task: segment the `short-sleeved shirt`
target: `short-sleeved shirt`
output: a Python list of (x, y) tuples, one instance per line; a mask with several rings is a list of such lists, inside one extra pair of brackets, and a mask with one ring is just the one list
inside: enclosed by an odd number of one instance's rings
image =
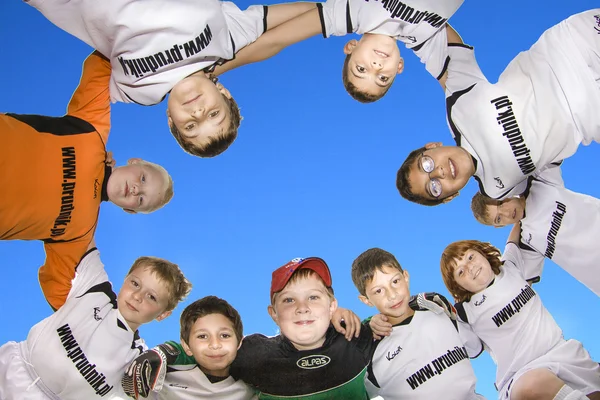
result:
[(169, 365), (167, 371), (164, 384), (159, 392), (152, 392), (150, 398), (157, 400), (189, 400), (200, 399), (223, 400), (248, 400), (255, 399), (254, 391), (242, 381), (236, 380), (230, 376), (218, 382), (211, 382), (207, 376), (201, 371), (198, 365)]
[(367, 387), (371, 396), (380, 395), (386, 400), (403, 399), (447, 399), (466, 400), (479, 398), (475, 392), (476, 378), (467, 352), (455, 326), (445, 314), (436, 314), (430, 311), (416, 311), (414, 315), (392, 328), (391, 335), (377, 342), (371, 366), (369, 367)]
[(116, 394), (125, 399), (121, 387), (121, 379), (127, 365), (147, 348), (136, 331), (131, 330), (117, 308), (117, 297), (113, 290), (100, 259), (99, 253), (94, 247), (84, 256), (77, 268), (77, 274), (66, 302), (58, 311), (32, 327), (26, 339), (27, 359), (46, 388), (62, 400), (73, 400), (110, 398)]
[(565, 189), (559, 166), (545, 169), (538, 176), (529, 178), (529, 185), (526, 195), (525, 217), (521, 221), (521, 240), (520, 244), (526, 268), (529, 272), (529, 278), (540, 274), (546, 257), (553, 261), (597, 294), (600, 295), (600, 271), (597, 264), (600, 259), (600, 247), (597, 242), (600, 235), (600, 199)]
[(54, 308), (60, 307), (68, 295), (71, 282), (75, 274), (75, 267), (86, 250), (96, 227), (101, 200), (107, 200), (106, 185), (111, 169), (106, 167), (106, 148), (110, 127), (110, 105), (108, 83), (110, 76), (110, 63), (97, 54), (91, 54), (84, 63), (81, 80), (69, 103), (66, 116), (60, 117), (51, 117), (35, 115), (0, 114), (0, 167), (3, 172), (0, 178), (2, 193), (0, 197), (0, 239), (43, 240), (46, 252), (46, 263), (40, 270), (40, 283), (47, 299)]
[(328, 0), (323, 5), (321, 19), (324, 37), (335, 36), (341, 36), (352, 33), (364, 34), (369, 33), (386, 35), (404, 43), (408, 48), (412, 49), (426, 66), (429, 73), (438, 79), (443, 75), (448, 61), (447, 44), (447, 37), (445, 29), (445, 23), (456, 11), (462, 4), (464, 0), (410, 0), (406, 1), (370, 0)]
[(263, 6), (253, 6), (243, 12), (232, 2), (224, 2), (217, 0), (105, 0), (99, 2), (95, 0), (29, 0), (28, 4), (36, 8), (54, 24), (95, 48), (111, 60), (112, 74), (110, 82), (110, 94), (113, 102), (133, 102), (145, 105), (152, 105), (161, 102), (174, 85), (186, 77), (216, 63), (234, 58), (235, 53), (257, 39), (266, 29), (266, 12)]
[(519, 249), (515, 243), (507, 243), (502, 259), (504, 263), (500, 272), (489, 287), (473, 295), (469, 301), (457, 303), (456, 307), (459, 315), (466, 322), (481, 341), (481, 346), (488, 350), (497, 365), (496, 387), (501, 388), (522, 367), (541, 356), (563, 341), (562, 331), (548, 311), (537, 294), (523, 276), (523, 260)]

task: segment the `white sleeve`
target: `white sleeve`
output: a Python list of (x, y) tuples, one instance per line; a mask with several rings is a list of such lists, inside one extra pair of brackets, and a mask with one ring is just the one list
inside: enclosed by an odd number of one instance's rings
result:
[(448, 45), (448, 54), (450, 59), (447, 70), (448, 74), (446, 84), (446, 98), (454, 93), (465, 89), (481, 81), (487, 82), (486, 78), (483, 74), (478, 65), (474, 55), (474, 49), (470, 46), (462, 44), (452, 43)]
[(437, 80), (439, 80), (445, 72), (450, 61), (448, 51), (448, 47), (446, 29), (445, 23), (433, 36), (419, 46), (414, 47), (413, 50), (425, 66), (426, 70)]
[(477, 357), (483, 352), (484, 348), (483, 343), (479, 337), (477, 336), (468, 323), (464, 322), (459, 318), (457, 321), (458, 323), (458, 329), (459, 335), (467, 351), (468, 356), (472, 359)]
[(95, 248), (85, 254), (76, 268), (76, 275), (72, 282), (72, 287), (67, 298), (67, 300), (72, 297), (80, 295), (86, 292), (91, 286), (108, 281), (108, 276), (100, 259), (99, 251)]
[(545, 260), (545, 256), (531, 248), (524, 248), (523, 246), (519, 246), (522, 260), (523, 260), (523, 275), (526, 280), (535, 279), (541, 277), (544, 265)]
[(266, 17), (265, 6), (259, 5), (250, 6), (244, 11), (240, 10), (233, 2), (225, 1), (220, 3), (227, 22), (229, 31), (235, 47), (235, 53), (252, 43), (266, 31)]
[(562, 171), (560, 165), (550, 164), (545, 166), (540, 170), (534, 174), (534, 178), (542, 182), (552, 186), (564, 188), (565, 187), (563, 178), (562, 177)]
[(527, 272), (525, 266), (525, 262), (521, 250), (518, 245), (512, 242), (508, 242), (505, 247), (504, 253), (502, 255), (502, 259), (504, 262), (504, 268), (517, 268), (522, 275), (524, 279), (534, 278), (526, 275)]
[(527, 178), (517, 184), (509, 190), (497, 198), (495, 199), (498, 200), (502, 200), (521, 195), (527, 190), (528, 182)]
[(331, 36), (343, 36), (352, 32), (348, 32), (347, 12), (348, 0), (328, 0), (322, 4), (322, 7), (320, 8), (322, 29), (323, 36), (327, 38)]

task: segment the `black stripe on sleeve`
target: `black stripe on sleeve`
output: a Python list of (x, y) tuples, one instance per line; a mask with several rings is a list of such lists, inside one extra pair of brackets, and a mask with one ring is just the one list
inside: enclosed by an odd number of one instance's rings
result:
[(268, 27), (267, 24), (268, 6), (264, 5), (263, 8), (264, 15), (263, 18), (263, 34), (267, 31)]
[(353, 33), (353, 26), (351, 18), (350, 9), (350, 5), (349, 0), (347, 1), (346, 14), (346, 24), (347, 32), (348, 34)]
[(440, 73), (435, 79), (439, 81), (443, 76), (447, 70), (448, 66), (449, 66), (450, 58), (451, 57), (447, 56), (442, 69)]
[(448, 47), (460, 47), (472, 50), (474, 49), (473, 46), (468, 45), (463, 43), (448, 43)]
[(85, 134), (95, 132), (96, 130), (92, 124), (82, 119), (70, 115), (66, 115), (62, 117), (53, 117), (38, 115), (28, 115), (7, 113), (6, 115), (28, 125), (39, 132), (47, 133), (55, 135), (70, 135)]
[(324, 19), (323, 8), (322, 3), (317, 3), (317, 7), (319, 15), (322, 30), (322, 34), (324, 38), (327, 38), (327, 33)]

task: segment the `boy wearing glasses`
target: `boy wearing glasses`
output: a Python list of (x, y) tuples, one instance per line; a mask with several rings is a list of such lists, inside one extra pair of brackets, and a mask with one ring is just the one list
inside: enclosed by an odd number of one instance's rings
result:
[(596, 267), (600, 254), (600, 248), (597, 243), (600, 232), (600, 199), (565, 189), (560, 168), (553, 166), (543, 170), (538, 176), (529, 178), (527, 190), (521, 197), (515, 197), (499, 201), (488, 198), (478, 193), (473, 197), (471, 208), (477, 220), (483, 224), (498, 227), (514, 224), (512, 233), (520, 235), (519, 245), (527, 270), (532, 272), (531, 276), (538, 274), (542, 269), (545, 258), (549, 258), (600, 297), (600, 276)]
[(447, 120), (458, 148), (430, 146), (412, 153), (398, 172), (397, 186), (402, 196), (411, 201), (426, 205), (435, 205), (449, 201), (465, 186), (470, 176), (475, 176), (481, 193), (489, 198), (502, 199), (522, 193), (526, 186), (526, 178), (545, 166), (560, 161), (574, 154), (581, 143), (585, 145), (600, 140), (600, 121), (597, 111), (600, 107), (600, 9), (594, 9), (572, 16), (546, 31), (531, 48), (515, 57), (503, 72), (496, 84), (491, 84), (477, 65), (472, 47), (465, 45), (460, 37), (451, 27), (447, 26), (449, 62), (446, 75), (439, 80), (446, 93)]

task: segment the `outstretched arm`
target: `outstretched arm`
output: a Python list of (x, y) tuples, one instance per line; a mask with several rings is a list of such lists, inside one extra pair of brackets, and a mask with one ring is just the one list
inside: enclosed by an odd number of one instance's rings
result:
[(292, 3), (286, 3), (271, 5), (268, 6), (267, 19), (267, 31), (271, 30), (282, 24), (295, 18), (310, 10), (316, 9), (318, 3), (306, 2), (294, 2)]
[[(446, 27), (447, 41), (449, 45), (454, 43), (463, 44), (464, 44), (463, 40), (462, 39), (458, 33), (448, 24), (446, 24)], [(438, 81), (441, 85), (444, 90), (446, 89), (446, 83), (448, 71), (446, 69), (446, 71)]]
[(318, 8), (315, 5), (312, 9), (288, 21), (281, 24), (275, 28), (269, 30), (259, 37), (256, 41), (239, 51), (234, 59), (223, 64), (215, 68), (214, 74), (218, 76), (228, 71), (244, 65), (265, 60), (277, 54), (286, 47), (316, 35), (322, 32), (320, 17)]

